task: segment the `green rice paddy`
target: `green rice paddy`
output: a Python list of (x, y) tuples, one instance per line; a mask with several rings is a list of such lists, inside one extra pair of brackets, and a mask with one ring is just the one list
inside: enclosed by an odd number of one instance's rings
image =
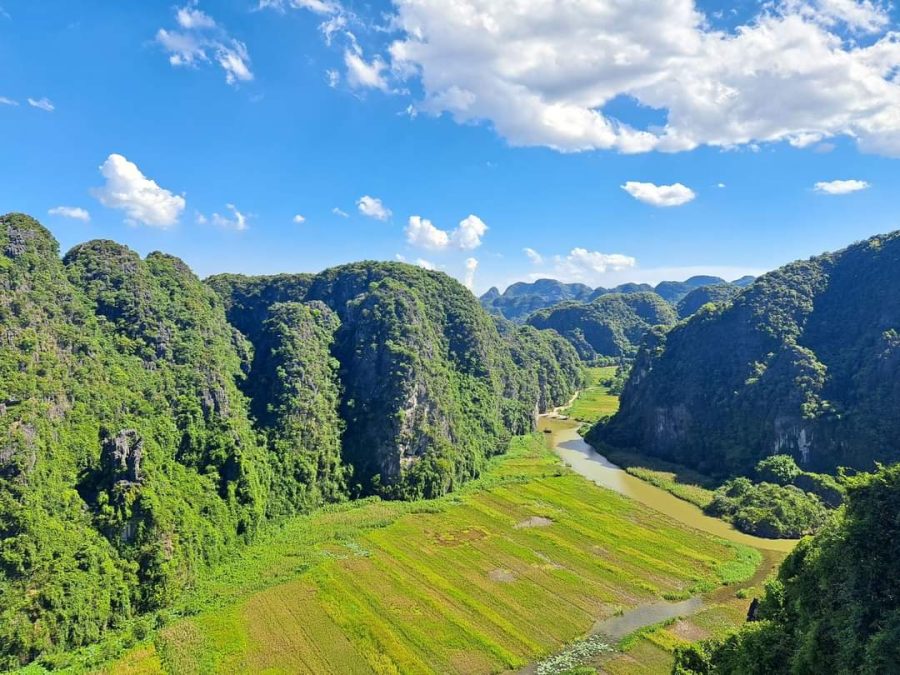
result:
[(194, 591), (168, 620), (106, 671), (116, 673), (202, 673), (215, 672), (320, 673), (487, 673), (514, 670), (558, 652), (590, 631), (595, 622), (652, 600), (683, 598), (752, 576), (759, 560), (754, 552), (690, 529), (650, 509), (595, 485), (564, 468), (537, 435), (514, 439), (508, 454), (498, 458), (486, 474), (454, 495), (436, 501), (409, 503), (368, 500), (321, 511), (308, 517), (294, 519), (244, 551)]

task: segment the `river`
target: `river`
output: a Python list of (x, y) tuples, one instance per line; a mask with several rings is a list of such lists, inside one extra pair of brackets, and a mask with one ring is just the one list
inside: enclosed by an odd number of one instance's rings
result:
[(705, 515), (700, 508), (630, 474), (606, 459), (585, 442), (577, 432), (580, 423), (547, 415), (539, 418), (539, 430), (551, 432), (545, 434), (550, 448), (573, 470), (597, 484), (615, 491), (663, 513), (676, 520), (694, 528), (735, 542), (770, 551), (789, 552), (794, 548), (798, 540), (784, 539), (767, 539), (740, 532), (725, 521)]

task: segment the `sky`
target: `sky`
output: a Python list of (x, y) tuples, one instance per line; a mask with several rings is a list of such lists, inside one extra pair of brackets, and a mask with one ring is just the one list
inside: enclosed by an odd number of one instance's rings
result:
[(730, 279), (764, 271), (900, 227), (900, 9), (877, 0), (704, 0), (182, 0), (0, 0), (0, 212), (29, 212), (53, 232), (63, 251), (90, 238), (116, 239), (142, 254), (160, 250), (182, 257), (201, 276), (227, 271), (254, 274), (309, 272), (360, 259), (400, 260), (448, 272), (477, 292), (543, 277), (603, 286), (714, 274)]

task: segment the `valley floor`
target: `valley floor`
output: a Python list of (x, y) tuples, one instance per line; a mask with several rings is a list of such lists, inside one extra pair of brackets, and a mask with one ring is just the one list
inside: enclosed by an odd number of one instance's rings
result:
[[(508, 454), (497, 459), (486, 475), (454, 495), (431, 502), (408, 503), (369, 501), (334, 508), (287, 522), (279, 532), (240, 553), (238, 558), (193, 592), (172, 620), (105, 670), (110, 673), (199, 672), (420, 673), (489, 673), (521, 669), (586, 636), (598, 622), (650, 603), (712, 593), (734, 598), (736, 586), (723, 588), (723, 582), (737, 583), (760, 573), (758, 552), (690, 529), (649, 508), (594, 485), (561, 465), (539, 435), (515, 439)], [(646, 662), (634, 650), (647, 652), (678, 627), (643, 632), (605, 662), (610, 669), (664, 671), (665, 649)], [(684, 639), (736, 623), (747, 604), (743, 600), (732, 610), (712, 602), (708, 618), (698, 613)]]

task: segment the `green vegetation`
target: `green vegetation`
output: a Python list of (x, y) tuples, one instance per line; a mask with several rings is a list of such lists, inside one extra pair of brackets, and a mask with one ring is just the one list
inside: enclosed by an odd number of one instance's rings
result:
[(739, 529), (750, 534), (771, 538), (796, 538), (815, 532), (823, 525), (827, 517), (827, 509), (815, 495), (809, 494), (793, 486), (784, 486), (765, 482), (756, 484), (746, 478), (740, 477), (729, 481), (716, 491), (713, 499), (704, 509), (709, 514), (730, 521)]
[(707, 309), (668, 331), (650, 330), (623, 391), (620, 410), (607, 425), (596, 426), (588, 440), (634, 449), (722, 478), (734, 475), (751, 475), (758, 461), (772, 454), (790, 454), (805, 471), (833, 474), (840, 465), (870, 471), (877, 462), (891, 463), (900, 459), (900, 417), (895, 413), (900, 405), (900, 296), (895, 292), (900, 276), (900, 232), (861, 241), (842, 251), (791, 264), (759, 278), (727, 304)]
[(629, 473), (649, 483), (701, 508), (705, 508), (713, 499), (716, 482), (707, 476), (685, 467), (631, 451), (601, 445), (601, 451), (606, 457)]
[[(351, 466), (350, 495), (378, 494), (385, 497), (410, 499), (440, 496), (481, 473), (487, 458), (503, 449), (511, 435), (530, 431), (535, 413), (567, 402), (581, 384), (583, 372), (573, 349), (557, 336), (491, 320), (468, 290), (446, 275), (403, 264), (366, 262), (338, 267), (315, 275), (283, 275), (253, 278), (224, 274), (208, 281), (225, 303), (228, 318), (253, 344), (257, 352), (270, 350), (263, 328), (282, 303), (318, 303), (337, 315), (329, 337), (323, 335), (335, 360), (342, 393), (337, 411), (343, 423), (341, 438), (343, 459)], [(249, 372), (247, 390), (254, 398), (255, 411), (271, 404), (266, 373), (255, 368)], [(308, 342), (302, 335), (297, 340), (298, 350)]]
[(514, 439), (508, 454), (494, 459), (483, 475), (454, 494), (429, 502), (385, 502), (374, 498), (336, 506), (285, 522), (278, 532), (242, 550), (175, 609), (185, 617), (170, 622), (109, 671), (123, 672), (159, 661), (174, 672), (310, 671), (373, 672), (487, 672), (517, 668), (556, 652), (585, 634), (594, 622), (644, 602), (720, 589), (722, 582), (752, 575), (759, 560), (755, 552), (728, 544), (671, 521), (663, 515), (594, 485), (562, 467), (537, 435)]
[(729, 284), (717, 284), (695, 288), (685, 295), (676, 305), (678, 318), (685, 319), (697, 313), (708, 304), (719, 305), (727, 303), (739, 293), (741, 289), (737, 286)]
[(28, 216), (12, 214), (0, 217), (0, 545), (0, 667), (14, 667), (38, 659), (49, 666), (71, 649), (95, 643), (108, 631), (133, 631), (135, 640), (149, 629), (142, 618), (172, 605), (184, 591), (200, 583), (209, 568), (234, 555), (274, 519), (292, 516), (363, 493), (406, 498), (442, 495), (483, 472), (489, 456), (503, 450), (512, 435), (531, 431), (535, 412), (566, 402), (582, 383), (582, 369), (576, 353), (561, 337), (529, 328), (498, 326), (464, 287), (446, 276), (396, 264), (362, 263), (310, 275), (249, 279), (229, 276), (204, 285), (179, 259), (157, 252), (144, 258), (112, 241), (95, 241), (77, 246), (62, 259), (50, 233)]
[(615, 365), (598, 367), (588, 368), (587, 385), (572, 405), (564, 409), (563, 413), (578, 421), (589, 423), (593, 423), (600, 419), (614, 414), (618, 408), (618, 397), (610, 391), (618, 369)]
[(600, 357), (633, 357), (644, 335), (652, 326), (661, 325), (670, 326), (675, 324), (677, 318), (673, 308), (658, 295), (651, 292), (601, 295), (590, 303), (567, 302), (532, 314), (527, 321), (530, 325), (543, 330), (554, 329), (572, 344), (583, 360), (592, 361)]
[(847, 502), (815, 537), (802, 541), (781, 566), (776, 580), (768, 584), (758, 612), (759, 621), (751, 622), (733, 634), (677, 650), (676, 674), (739, 673), (889, 673), (900, 669), (900, 579), (896, 567), (900, 549), (900, 464), (847, 479)]
[[(679, 317), (686, 317), (708, 302), (723, 302), (741, 289), (754, 281), (754, 277), (744, 277), (730, 283), (718, 277), (696, 276), (683, 281), (663, 281), (655, 287), (648, 284), (626, 283), (613, 288), (592, 288), (580, 283), (565, 283), (550, 279), (540, 279), (530, 283), (521, 282), (510, 285), (502, 295), (497, 288), (492, 288), (480, 297), (480, 301), (485, 310), (495, 315), (520, 323), (525, 321), (531, 314), (564, 302), (578, 302), (587, 303), (608, 294), (654, 293), (673, 306), (679, 308)], [(683, 314), (680, 306), (683, 302), (686, 307), (694, 307), (693, 311)], [(695, 291), (696, 295), (688, 299)]]

